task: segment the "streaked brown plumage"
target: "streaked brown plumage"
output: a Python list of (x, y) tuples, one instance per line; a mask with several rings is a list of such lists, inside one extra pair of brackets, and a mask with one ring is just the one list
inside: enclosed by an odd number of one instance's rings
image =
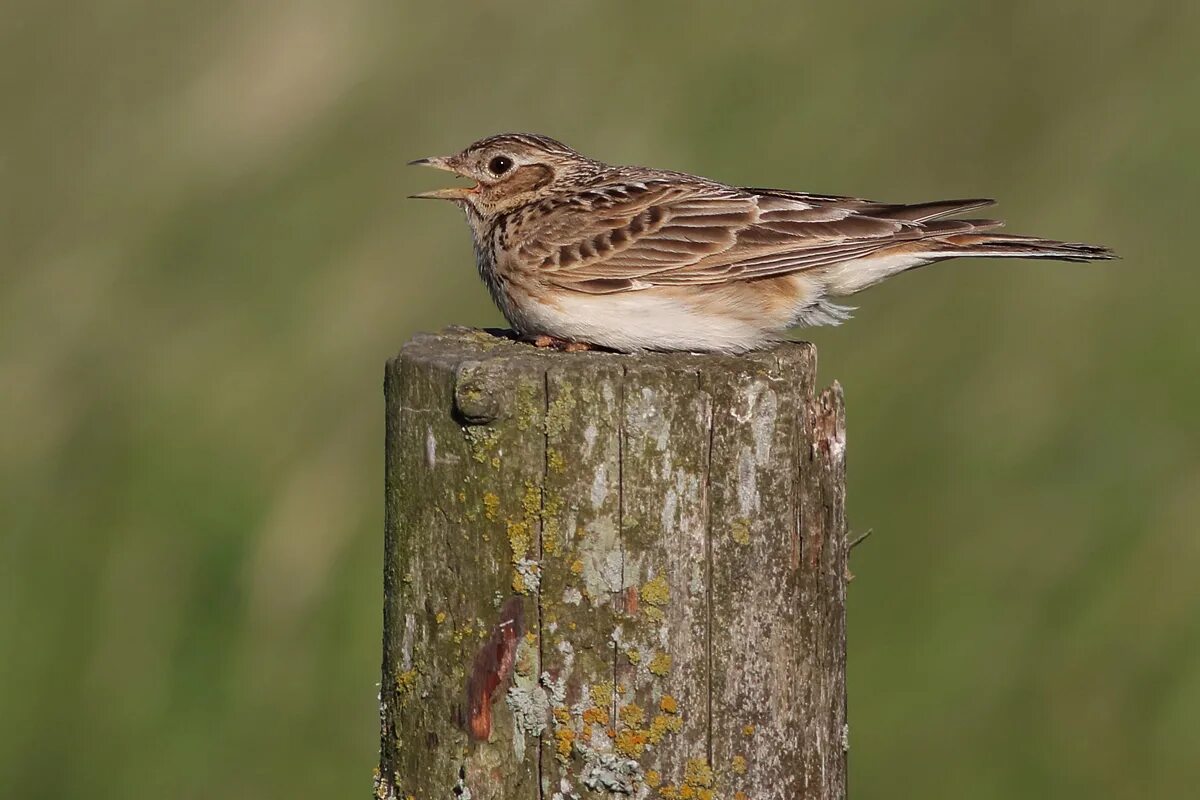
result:
[(426, 192), (416, 197), (451, 200), (464, 209), (473, 234), (478, 269), (498, 306), (518, 333), (547, 342), (582, 343), (624, 351), (671, 350), (742, 352), (777, 340), (790, 326), (840, 323), (851, 311), (829, 299), (851, 295), (898, 273), (935, 261), (959, 256), (1020, 257), (1081, 261), (1112, 258), (1104, 247), (992, 232), (999, 220), (950, 218), (993, 202), (985, 199), (953, 200), (907, 205), (771, 189), (734, 187), (689, 174), (631, 166), (612, 166), (584, 157), (556, 140), (534, 134), (504, 134), (481, 140), (454, 155), (411, 162), (444, 169), (476, 181), (477, 185)]

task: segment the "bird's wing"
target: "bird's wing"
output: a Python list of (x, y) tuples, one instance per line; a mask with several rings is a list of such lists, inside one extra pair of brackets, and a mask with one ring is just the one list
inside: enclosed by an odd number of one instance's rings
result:
[(618, 182), (542, 201), (516, 257), (536, 267), (544, 279), (564, 288), (593, 293), (621, 292), (665, 285), (709, 285), (781, 275), (869, 255), (884, 248), (931, 237), (986, 229), (999, 223), (983, 220), (945, 220), (941, 218), (990, 202), (979, 200), (938, 202), (909, 206), (885, 204), (859, 199), (666, 180)]

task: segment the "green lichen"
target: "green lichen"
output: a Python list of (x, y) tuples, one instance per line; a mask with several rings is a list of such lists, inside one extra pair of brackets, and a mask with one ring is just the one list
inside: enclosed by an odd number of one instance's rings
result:
[(565, 383), (561, 385), (559, 394), (549, 405), (546, 412), (545, 425), (545, 433), (552, 438), (560, 437), (569, 425), (577, 405), (573, 390), (570, 384)]
[(484, 330), (478, 329), (471, 329), (468, 331), (463, 332), (462, 338), (479, 346), (486, 350), (492, 350), (503, 346), (509, 343), (507, 339), (492, 334)]
[(481, 464), (490, 464), (494, 467), (499, 467), (500, 459), (495, 453), (500, 437), (500, 430), (487, 426), (469, 426), (463, 428), (463, 434), (468, 446), (469, 451), (473, 460)]
[(544, 491), (542, 495), (542, 506), (540, 513), (542, 524), (542, 544), (544, 552), (548, 554), (555, 554), (558, 549), (558, 538), (561, 526), (560, 520), (563, 508), (563, 498), (557, 493)]
[(663, 652), (659, 651), (655, 655), (650, 662), (647, 669), (653, 674), (659, 677), (664, 677), (669, 673), (672, 662), (671, 656)]
[(519, 431), (528, 431), (536, 422), (539, 410), (535, 398), (535, 386), (528, 382), (523, 381), (517, 386), (515, 399), (516, 417), (516, 424)]
[(522, 496), (522, 508), (526, 519), (533, 519), (539, 516), (541, 512), (542, 500), (541, 489), (531, 482), (526, 482), (524, 492)]

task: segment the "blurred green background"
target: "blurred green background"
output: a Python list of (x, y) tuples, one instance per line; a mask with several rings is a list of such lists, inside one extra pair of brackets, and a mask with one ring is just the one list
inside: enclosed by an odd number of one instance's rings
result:
[(876, 534), (854, 553), (850, 608), (851, 787), (855, 798), (1192, 797), (1200, 780), (1200, 280), (1193, 215), (1200, 179), (1200, 4), (1179, 2), (645, 3), (148, 2), (4, 2), (0, 22), (0, 798), (367, 797), (376, 754), (382, 504), (382, 372), (384, 361), (417, 329), (501, 322), (474, 273), (467, 229), (452, 207), (405, 200), (441, 177), (402, 165), (506, 129), (547, 132), (600, 159), (689, 170), (732, 182), (911, 201), (979, 195), (999, 197), (1011, 230), (1111, 245), (1125, 260), (1095, 265), (960, 261), (916, 272), (863, 295), (853, 324), (805, 333), (821, 346), (823, 381), (842, 381), (849, 401), (851, 526)]

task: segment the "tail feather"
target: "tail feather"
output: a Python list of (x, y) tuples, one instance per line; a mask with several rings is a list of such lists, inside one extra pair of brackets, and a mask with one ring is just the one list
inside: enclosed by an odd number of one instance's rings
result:
[(879, 204), (875, 206), (860, 209), (860, 213), (890, 219), (922, 223), (947, 217), (995, 204), (995, 200), (984, 198), (944, 200), (912, 204)]
[(1007, 257), (1038, 258), (1078, 262), (1112, 259), (1116, 257), (1114, 251), (1102, 246), (1071, 242), (1065, 242), (1035, 237), (1007, 234), (990, 233), (981, 235), (972, 233), (940, 236), (934, 242), (928, 242), (927, 256), (937, 259), (955, 257)]

